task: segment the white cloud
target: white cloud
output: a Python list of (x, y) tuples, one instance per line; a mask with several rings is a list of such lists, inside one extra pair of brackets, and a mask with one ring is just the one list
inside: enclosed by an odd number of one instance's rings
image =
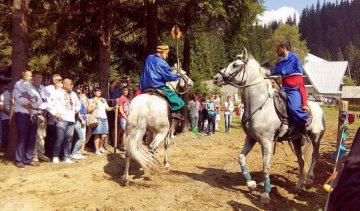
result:
[(275, 10), (265, 11), (263, 14), (258, 16), (259, 24), (267, 24), (275, 20), (277, 21), (282, 20), (282, 21), (284, 24), (286, 20), (290, 15), (292, 18), (295, 13), (296, 15), (297, 23), (299, 23), (300, 13), (300, 12), (291, 7), (287, 7), (285, 6)]

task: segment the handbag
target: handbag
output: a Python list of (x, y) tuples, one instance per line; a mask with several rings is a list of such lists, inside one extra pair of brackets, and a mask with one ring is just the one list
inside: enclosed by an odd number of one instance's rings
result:
[(91, 127), (89, 128), (94, 128), (98, 126), (99, 123), (98, 118), (98, 109), (96, 108), (88, 117), (86, 121), (86, 126)]

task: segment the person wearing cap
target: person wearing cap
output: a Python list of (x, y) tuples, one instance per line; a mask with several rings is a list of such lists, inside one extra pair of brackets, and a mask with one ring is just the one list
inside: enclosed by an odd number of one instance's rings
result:
[(166, 61), (168, 57), (169, 50), (169, 46), (164, 44), (165, 45), (157, 45), (156, 53), (148, 56), (146, 60), (144, 70), (141, 76), (140, 83), (139, 87), (141, 91), (143, 91), (150, 88), (159, 89), (166, 95), (171, 107), (171, 117), (175, 119), (182, 120), (184, 119), (182, 115), (177, 112), (185, 105), (183, 100), (172, 90), (166, 86), (166, 82), (179, 80), (179, 73), (172, 73), (171, 69), (169, 65)]

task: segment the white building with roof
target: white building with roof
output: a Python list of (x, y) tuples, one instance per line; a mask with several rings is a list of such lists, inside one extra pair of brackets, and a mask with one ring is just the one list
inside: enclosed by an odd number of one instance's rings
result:
[(307, 90), (308, 95), (314, 95), (326, 97), (333, 97), (340, 98), (342, 91), (342, 84), (344, 75), (350, 76), (350, 72), (349, 67), (347, 61), (327, 61), (323, 59), (312, 54), (308, 54), (305, 60), (304, 70), (306, 78), (305, 79), (305, 86)]
[(359, 105), (360, 103), (360, 86), (343, 86), (341, 98), (343, 100), (345, 100), (349, 102), (349, 104), (354, 104)]

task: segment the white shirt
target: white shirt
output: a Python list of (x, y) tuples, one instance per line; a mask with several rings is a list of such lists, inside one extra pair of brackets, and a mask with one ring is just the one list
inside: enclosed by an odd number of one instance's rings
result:
[[(3, 92), (0, 97), (0, 104), (9, 111), (10, 111), (11, 97), (10, 92), (6, 90), (6, 91)], [(5, 120), (9, 119), (9, 115), (3, 112), (1, 114), (1, 120)]]
[[(55, 86), (53, 85), (49, 85), (45, 87), (45, 92), (47, 99), (48, 106), (47, 110), (50, 112), (49, 105), (51, 95), (56, 94), (57, 90), (58, 90), (60, 89), (55, 89)], [(56, 121), (55, 120), (54, 116), (50, 113), (49, 115), (48, 121), (48, 125), (54, 125)]]
[(80, 101), (77, 96), (74, 92), (67, 93), (64, 89), (59, 89), (52, 93), (51, 95), (49, 103), (49, 112), (54, 116), (58, 113), (59, 113), (61, 117), (61, 121), (74, 122), (75, 122), (75, 113), (79, 112), (81, 108), (81, 104)]
[(234, 110), (234, 106), (232, 101), (228, 102), (226, 100), (225, 105), (225, 114), (231, 114)]
[[(14, 102), (15, 112), (25, 113), (26, 114), (30, 114), (28, 109), (27, 109), (22, 106), (31, 105), (32, 109), (33, 110), (31, 114), (36, 114), (37, 112), (36, 110), (41, 106), (42, 102), (40, 95), (37, 92), (33, 86), (29, 83), (24, 82), (24, 80), (21, 80), (16, 83), (17, 87), (15, 85), (12, 93), (13, 98), (14, 96)], [(28, 97), (32, 97), (31, 99)]]
[(45, 92), (48, 98), (50, 98), (51, 94), (53, 94), (56, 90), (54, 85), (49, 85), (45, 87)]
[(98, 114), (98, 118), (107, 119), (106, 108), (108, 108), (109, 107), (105, 99), (104, 98), (100, 98), (100, 101), (97, 102), (93, 97), (91, 100), (90, 98), (90, 103), (96, 106), (96, 107)]
[(191, 100), (191, 102), (190, 100), (188, 106), (190, 117), (199, 117), (199, 109), (200, 105), (198, 101)]

